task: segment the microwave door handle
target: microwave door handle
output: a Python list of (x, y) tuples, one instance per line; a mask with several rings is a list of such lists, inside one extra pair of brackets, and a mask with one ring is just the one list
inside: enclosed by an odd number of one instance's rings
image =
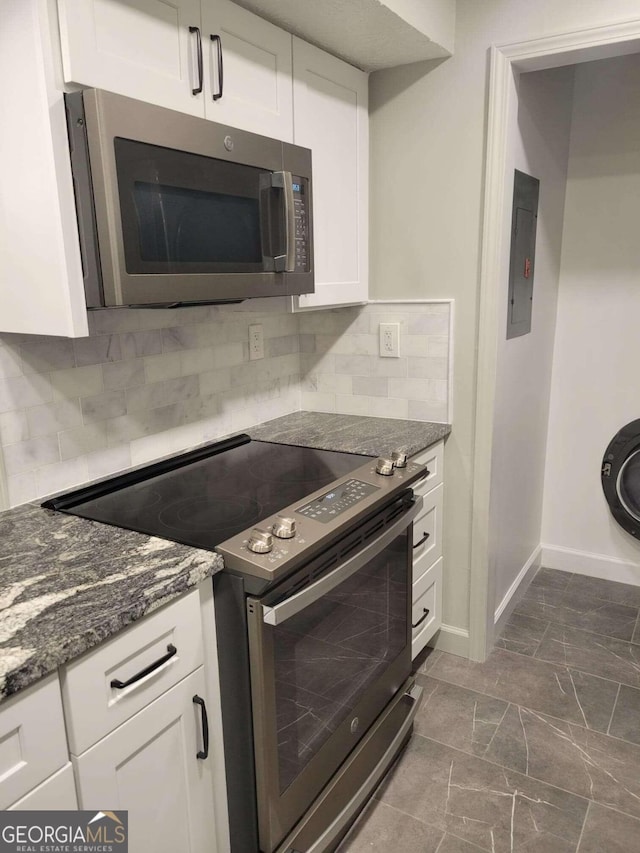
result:
[(264, 622), (274, 626), (281, 624), (321, 598), (363, 567), (393, 541), (402, 531), (408, 527), (421, 510), (423, 503), (422, 497), (416, 496), (414, 502), (406, 512), (376, 538), (355, 555), (351, 557), (334, 570), (285, 600), (272, 607), (262, 604)]
[(295, 245), (296, 231), (295, 208), (293, 192), (293, 180), (291, 172), (286, 171), (272, 172), (271, 181), (271, 186), (282, 189), (285, 226), (285, 254), (274, 256), (275, 272), (295, 272)]

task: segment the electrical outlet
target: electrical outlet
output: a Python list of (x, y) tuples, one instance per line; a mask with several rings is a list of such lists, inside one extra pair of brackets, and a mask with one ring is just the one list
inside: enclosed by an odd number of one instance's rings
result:
[(264, 349), (263, 328), (261, 324), (249, 325), (249, 359), (253, 360), (264, 359)]
[(389, 357), (398, 358), (400, 355), (399, 338), (400, 334), (400, 323), (380, 323), (379, 328), (379, 353), (381, 357)]

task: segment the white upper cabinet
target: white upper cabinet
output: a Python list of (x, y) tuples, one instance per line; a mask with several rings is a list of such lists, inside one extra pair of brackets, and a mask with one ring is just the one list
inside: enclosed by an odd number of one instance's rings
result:
[(312, 149), (315, 293), (297, 297), (297, 308), (315, 308), (366, 301), (368, 297), (368, 75), (300, 39), (293, 38), (294, 80), (294, 143)]
[[(205, 115), (209, 119), (257, 133), (293, 142), (291, 34), (248, 12), (229, 0), (218, 0), (212, 3), (202, 2), (202, 25), (205, 63)], [(223, 76), (222, 87), (218, 72), (220, 53), (222, 50)]]
[(49, 19), (50, 5), (34, 0), (3, 0), (0, 4), (0, 188), (0, 332), (70, 336), (87, 336), (88, 330), (63, 95), (55, 86), (55, 68), (51, 37), (56, 22)]
[(58, 0), (65, 83), (100, 88), (265, 135), (292, 141), (291, 35), (227, 0), (159, 0)]
[[(65, 81), (85, 87), (100, 88), (170, 108), (198, 115), (203, 113), (203, 96), (192, 92), (199, 87), (198, 59), (200, 30), (200, 0), (70, 0), (58, 0), (62, 54)], [(199, 30), (190, 32), (190, 26)]]

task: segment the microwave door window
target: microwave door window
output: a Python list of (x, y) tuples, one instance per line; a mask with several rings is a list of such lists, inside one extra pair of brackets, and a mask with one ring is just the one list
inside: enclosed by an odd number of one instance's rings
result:
[(143, 262), (162, 263), (180, 268), (186, 264), (262, 264), (259, 203), (257, 199), (136, 181), (133, 192), (139, 232), (139, 254)]
[(126, 269), (129, 274), (261, 272), (272, 268), (272, 261), (267, 255), (270, 248), (263, 245), (265, 230), (261, 217), (264, 216), (262, 196), (266, 172), (261, 169), (124, 139), (116, 138), (115, 143), (116, 161)]

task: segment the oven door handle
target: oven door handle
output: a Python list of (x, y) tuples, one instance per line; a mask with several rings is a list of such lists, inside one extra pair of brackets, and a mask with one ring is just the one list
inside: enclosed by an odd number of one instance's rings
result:
[(273, 606), (262, 605), (264, 622), (270, 625), (276, 626), (284, 622), (318, 600), (365, 566), (372, 559), (386, 547), (404, 530), (411, 524), (422, 508), (423, 500), (421, 496), (415, 496), (414, 501), (408, 510), (389, 527), (367, 545), (332, 571), (288, 598)]

